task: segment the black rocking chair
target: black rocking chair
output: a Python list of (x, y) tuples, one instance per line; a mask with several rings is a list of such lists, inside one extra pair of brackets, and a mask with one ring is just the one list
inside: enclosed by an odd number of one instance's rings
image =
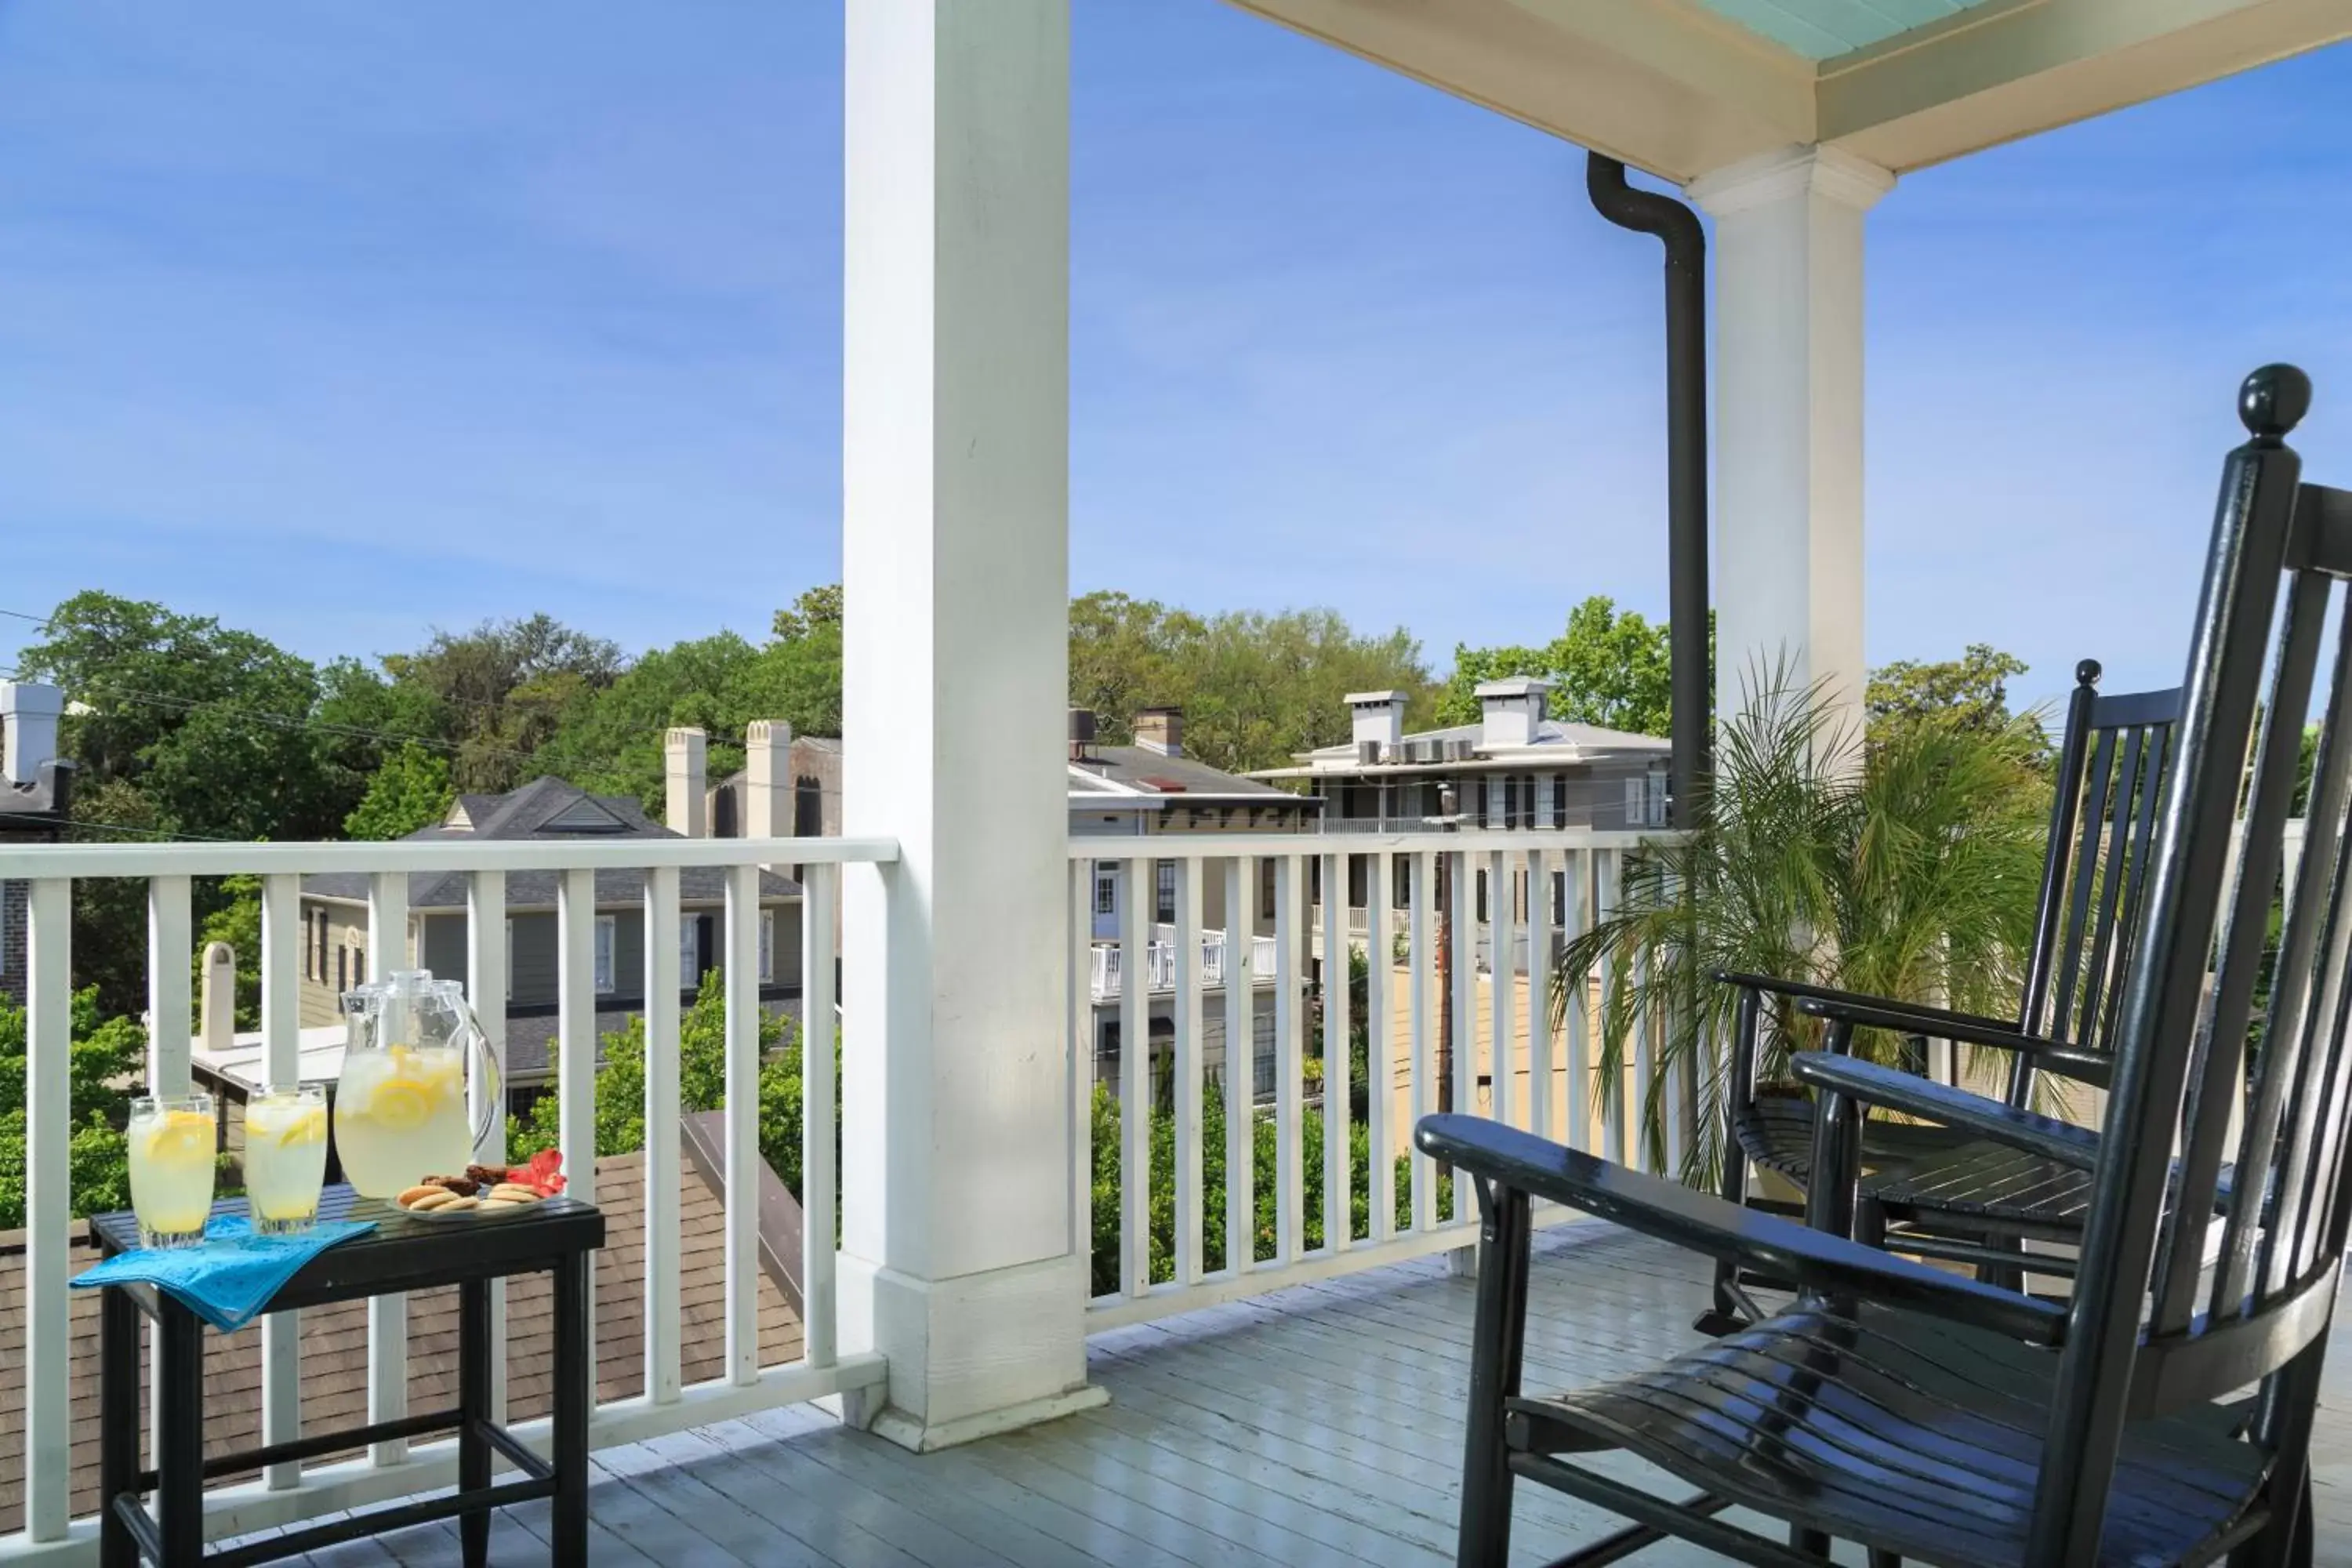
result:
[[(1441, 1114), (1419, 1124), (1418, 1147), (1473, 1175), (1483, 1214), (1458, 1562), (1496, 1568), (1508, 1561), (1513, 1488), (1521, 1477), (1557, 1488), (1635, 1521), (1561, 1564), (1609, 1563), (1670, 1535), (1767, 1568), (1819, 1564), (1837, 1540), (1867, 1547), (1874, 1568), (1912, 1560), (1949, 1568), (2137, 1568), (2227, 1562), (2234, 1568), (2296, 1568), (2312, 1561), (2308, 1449), (2351, 1211), (2352, 837), (2352, 626), (2334, 648), (2300, 864), (2259, 1031), (2250, 1031), (2253, 976), (2264, 964), (2269, 911), (2330, 599), (2352, 570), (2352, 493), (2299, 485), (2300, 459), (2283, 442), (2310, 401), (2302, 373), (2275, 365), (2248, 378), (2240, 410), (2254, 437), (2229, 458), (2144, 889), (2131, 927), (2137, 952), (2117, 1002), (2107, 1113), (2098, 1133), (2071, 1126), (1831, 1051), (1800, 1054), (1796, 1074), (1822, 1093), (1805, 1226), (1625, 1169), (1479, 1118)], [(1555, 1200), (1734, 1265), (1796, 1282), (1792, 1306), (1643, 1374), (1553, 1397), (1522, 1394), (1533, 1198)], [(1890, 1102), (2093, 1174), (2072, 1300), (2047, 1301), (1851, 1240), (1864, 1106)], [(1699, 1489), (1676, 1500), (1575, 1462), (1576, 1455), (1623, 1448)], [(2221, 1183), (2225, 1156), (2263, 1178), (2265, 1203), (2230, 1203)], [(2231, 877), (2231, 837), (2256, 727), (2242, 847)], [(1787, 1544), (1722, 1516), (1738, 1507), (1785, 1523)], [(2242, 1129), (2231, 1138), (2232, 1079), (2253, 1069)]]
[[(1748, 973), (1719, 973), (1714, 978), (1740, 991), (1725, 1094), (1724, 1196), (1770, 1212), (1797, 1212), (1748, 1192), (1751, 1167), (1774, 1172), (1801, 1188), (1810, 1179), (1817, 1103), (1802, 1088), (1757, 1082), (1767, 1004), (1906, 1036), (1921, 1068), (1929, 1038), (2011, 1054), (2003, 1100), (2017, 1110), (2031, 1108), (2041, 1072), (2105, 1088), (2133, 928), (2181, 693), (2179, 689), (2101, 695), (2099, 664), (2084, 659), (2064, 718), (2032, 950), (2015, 1019), (1997, 1019)], [(1916, 1255), (1978, 1263), (1983, 1279), (2014, 1287), (2019, 1278), (2010, 1262), (2026, 1241), (2077, 1242), (2089, 1184), (2086, 1173), (1931, 1122), (1872, 1120), (1864, 1124), (1857, 1235)], [(1718, 1264), (1711, 1308), (1697, 1320), (1703, 1332), (1727, 1333), (1759, 1316), (1742, 1287), (1738, 1269)], [(2036, 1258), (2037, 1272), (2071, 1275), (2074, 1260), (2066, 1255)]]

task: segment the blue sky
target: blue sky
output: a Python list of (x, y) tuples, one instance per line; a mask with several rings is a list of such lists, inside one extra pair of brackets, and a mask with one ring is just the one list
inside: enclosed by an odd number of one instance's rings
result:
[[(639, 648), (727, 626), (757, 635), (774, 606), (839, 569), (840, 6), (832, 0), (162, 7), (129, 0), (0, 0), (0, 609), (40, 610), (83, 585), (154, 598), (252, 626), (313, 656), (413, 647), (430, 626), (542, 609)], [(1587, 593), (1661, 612), (1664, 573), (1656, 250), (1588, 211), (1579, 151), (1204, 0), (1075, 0), (1072, 577), (1205, 608), (1331, 604), (1365, 626), (1408, 626), (1443, 668), (1455, 642), (1542, 641)], [(2321, 388), (2303, 444), (2315, 473), (2352, 479), (2352, 276), (2328, 256), (2352, 238), (2352, 55), (2337, 49), (1909, 177), (1873, 214), (1869, 263), (1869, 652), (1874, 663), (1991, 641), (2031, 660), (2027, 696), (2053, 695), (2080, 655), (2103, 657), (2117, 689), (2173, 677), (2237, 377), (2265, 358), (2296, 358)]]

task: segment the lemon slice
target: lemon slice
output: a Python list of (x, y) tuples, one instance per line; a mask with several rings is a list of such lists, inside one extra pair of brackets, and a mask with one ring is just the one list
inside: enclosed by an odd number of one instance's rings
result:
[(149, 1158), (168, 1163), (208, 1160), (211, 1154), (215, 1130), (211, 1119), (194, 1111), (173, 1111), (162, 1118), (147, 1134), (146, 1152)]
[(365, 1113), (383, 1128), (396, 1131), (413, 1131), (423, 1127), (434, 1112), (433, 1096), (429, 1086), (409, 1078), (394, 1078), (378, 1084), (369, 1100)]
[(280, 1148), (297, 1148), (322, 1142), (327, 1139), (327, 1121), (325, 1111), (321, 1109), (309, 1111), (291, 1121), (278, 1132), (277, 1142)]

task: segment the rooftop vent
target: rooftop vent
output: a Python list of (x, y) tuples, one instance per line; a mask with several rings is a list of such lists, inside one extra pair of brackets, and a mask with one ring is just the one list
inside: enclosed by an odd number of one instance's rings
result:
[(1068, 737), (1071, 761), (1082, 761), (1087, 758), (1089, 749), (1096, 740), (1097, 732), (1096, 714), (1089, 709), (1073, 708), (1068, 710)]

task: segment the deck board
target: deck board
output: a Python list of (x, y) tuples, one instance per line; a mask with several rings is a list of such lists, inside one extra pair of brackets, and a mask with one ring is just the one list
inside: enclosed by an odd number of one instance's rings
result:
[[(1438, 1565), (1451, 1562), (1473, 1285), (1433, 1258), (1108, 1332), (1090, 1343), (1090, 1371), (1112, 1404), (1060, 1422), (919, 1457), (803, 1407), (775, 1411), (599, 1453), (593, 1471), (592, 1563), (623, 1568), (1248, 1568), (1262, 1563)], [(1668, 1247), (1595, 1225), (1562, 1227), (1538, 1237), (1528, 1344), (1529, 1386), (1569, 1385), (1626, 1373), (1696, 1342), (1688, 1323), (1706, 1296), (1706, 1266)], [(2332, 1359), (2315, 1470), (2319, 1563), (2352, 1568), (2352, 1347), (2338, 1342)], [(1514, 1562), (1534, 1565), (1613, 1530), (1622, 1521), (1538, 1487), (1519, 1488)], [(313, 1557), (320, 1568), (436, 1568), (457, 1562), (455, 1530), (436, 1525)], [(545, 1562), (546, 1506), (539, 1503), (499, 1521), (491, 1557), (495, 1563)], [(1634, 1558), (1647, 1568), (1694, 1568), (1723, 1561), (1695, 1548), (1665, 1544)], [(1671, 1489), (1675, 1484), (1624, 1460), (1624, 1479)]]

